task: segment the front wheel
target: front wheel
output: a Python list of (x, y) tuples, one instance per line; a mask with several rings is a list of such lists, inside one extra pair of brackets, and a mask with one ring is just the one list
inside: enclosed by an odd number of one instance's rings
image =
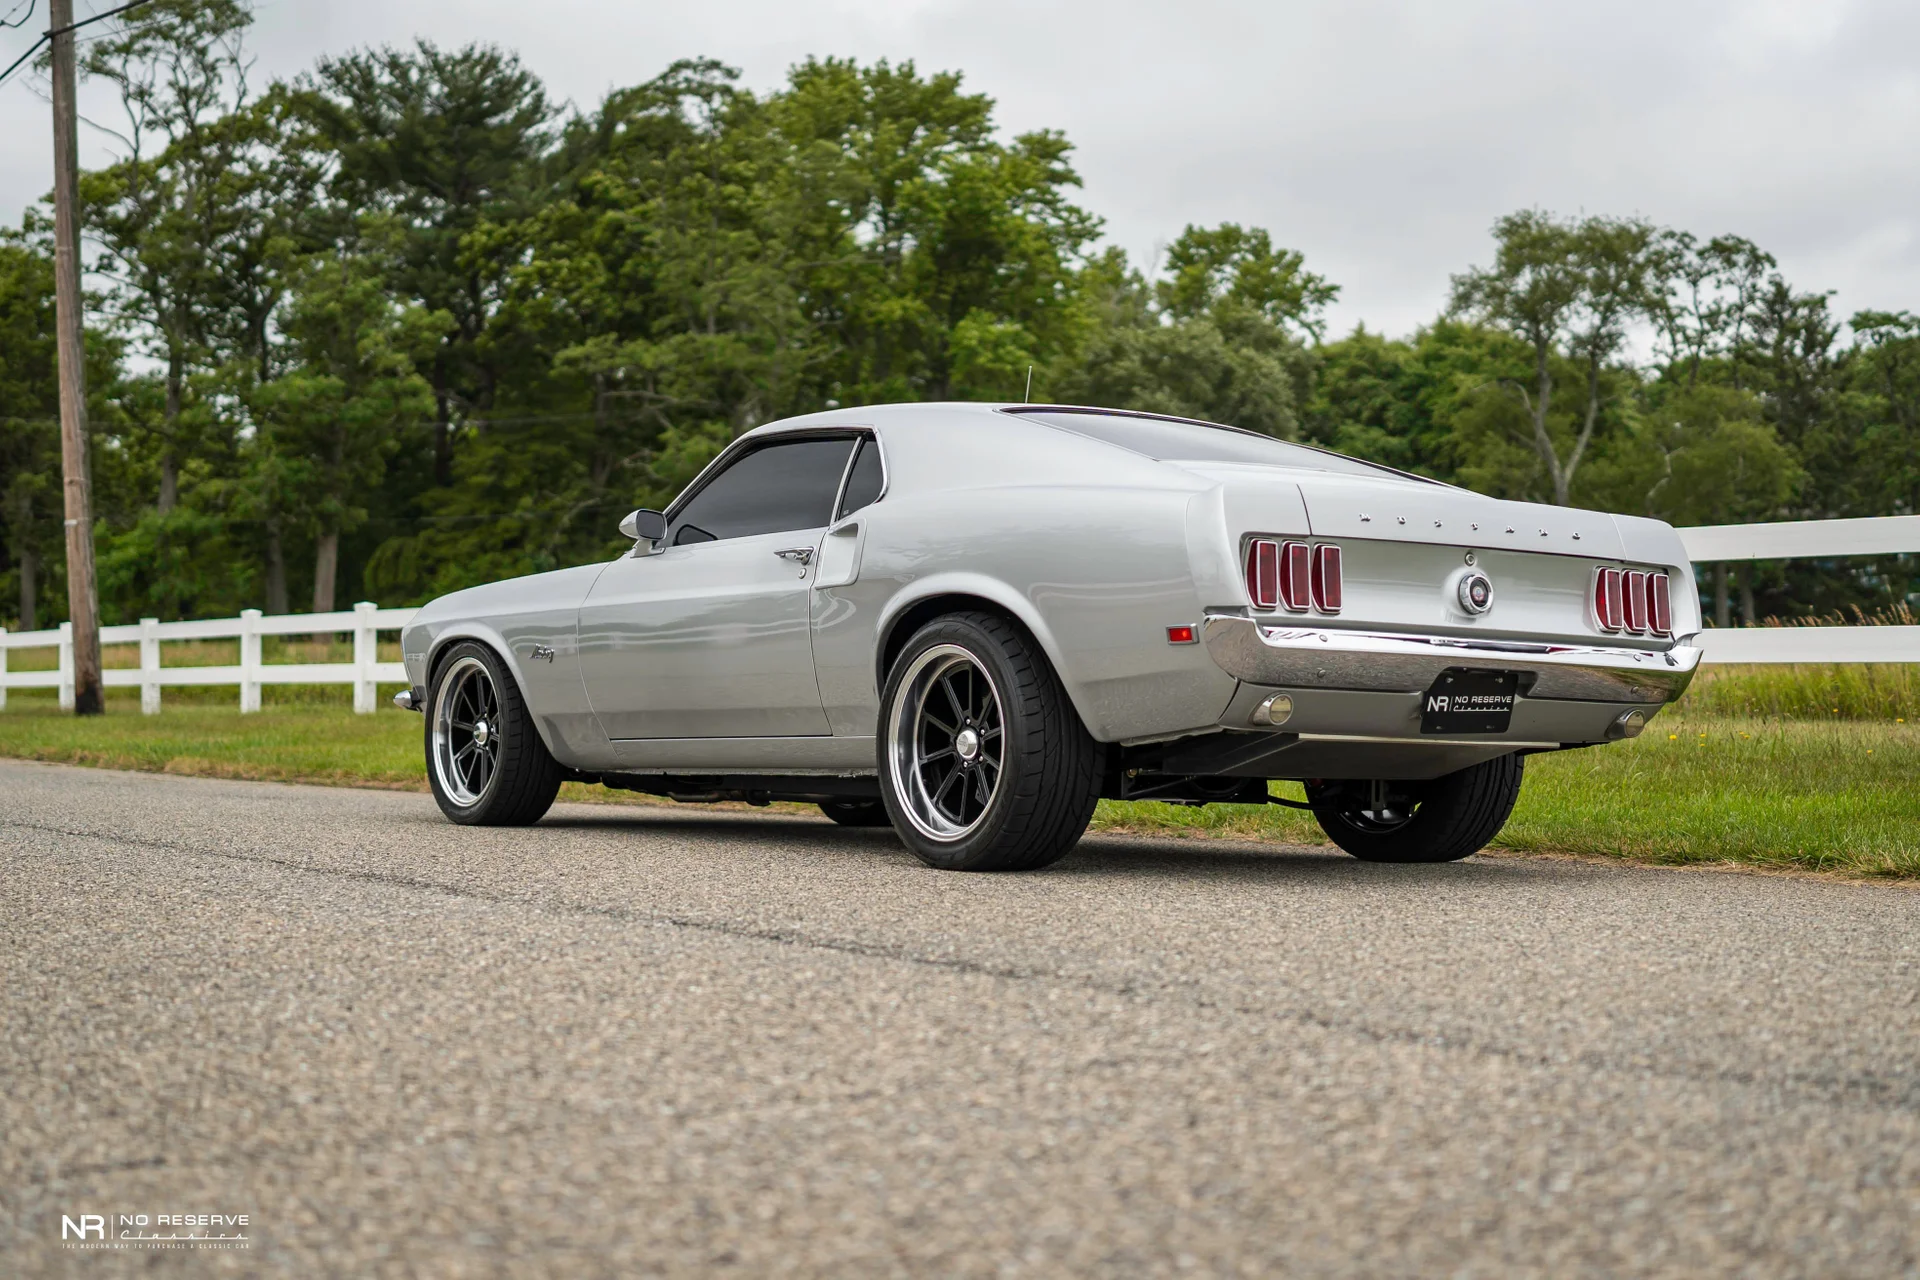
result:
[(1485, 847), (1504, 826), (1518, 798), (1523, 779), (1522, 758), (1513, 753), (1425, 782), (1337, 781), (1308, 785), (1308, 798), (1320, 827), (1336, 845), (1360, 860), (1390, 863), (1441, 863), (1465, 858)]
[(1038, 869), (1063, 857), (1083, 834), (1097, 803), (1103, 751), (1087, 731), (1044, 655), (1024, 633), (1004, 618), (984, 613), (962, 613), (935, 619), (912, 636), (893, 665), (883, 692), (878, 765), (885, 808), (902, 840), (927, 864), (946, 870), (992, 871)]
[(551, 807), (562, 780), (562, 771), (539, 736), (526, 703), (509, 671), (492, 650), (475, 642), (461, 642), (453, 647), (438, 666), (426, 709), (425, 746), (429, 778), (437, 803), (448, 818), (463, 825), (512, 826), (533, 824)]

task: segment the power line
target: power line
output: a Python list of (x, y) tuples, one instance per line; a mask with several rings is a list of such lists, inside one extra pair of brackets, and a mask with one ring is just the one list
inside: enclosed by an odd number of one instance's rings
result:
[[(129, 0), (129, 2), (102, 13), (71, 23), (65, 26), (48, 30), (24, 53), (0, 73), (0, 84), (4, 84), (8, 77), (53, 37), (71, 32), (146, 4), (150, 0)], [(0, 23), (0, 26), (20, 26), (28, 19), (24, 17), (20, 23)], [(33, 0), (29, 0), (28, 18), (31, 18)]]

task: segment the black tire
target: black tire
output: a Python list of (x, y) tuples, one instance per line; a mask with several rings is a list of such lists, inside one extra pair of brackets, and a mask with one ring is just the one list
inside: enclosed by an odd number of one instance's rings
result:
[(1337, 846), (1360, 860), (1387, 863), (1436, 863), (1460, 860), (1484, 848), (1504, 826), (1519, 796), (1523, 779), (1522, 757), (1513, 753), (1427, 782), (1386, 784), (1388, 808), (1371, 810), (1370, 783), (1332, 783), (1310, 786), (1308, 797), (1319, 825)]
[(533, 824), (551, 808), (564, 774), (542, 741), (515, 681), (497, 655), (485, 645), (464, 641), (452, 646), (438, 663), (428, 697), (424, 741), (428, 774), (438, 806), (451, 821), (464, 825), (520, 826)]
[[(997, 615), (972, 611), (934, 619), (911, 637), (892, 666), (883, 694), (878, 749), (882, 796), (889, 818), (905, 844), (928, 865), (946, 870), (1007, 871), (1039, 869), (1065, 856), (1083, 834), (1097, 802), (1104, 753), (1085, 728), (1044, 654), (1018, 627)], [(972, 772), (959, 776), (957, 795), (949, 789), (957, 777), (931, 756), (949, 757)], [(961, 747), (967, 732), (974, 732), (971, 757)], [(998, 712), (983, 711), (990, 696)]]
[(891, 820), (881, 801), (829, 801), (818, 803), (822, 812), (835, 823), (843, 826), (873, 828), (891, 826)]

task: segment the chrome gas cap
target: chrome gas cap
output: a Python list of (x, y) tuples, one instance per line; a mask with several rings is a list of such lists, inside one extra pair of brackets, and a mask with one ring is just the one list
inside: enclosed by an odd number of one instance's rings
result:
[(1477, 615), (1486, 613), (1493, 603), (1494, 593), (1492, 581), (1482, 572), (1473, 571), (1460, 576), (1457, 590), (1457, 597), (1461, 608), (1467, 613)]

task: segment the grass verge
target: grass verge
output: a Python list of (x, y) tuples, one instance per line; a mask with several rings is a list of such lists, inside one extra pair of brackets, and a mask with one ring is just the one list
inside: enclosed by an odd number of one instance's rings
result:
[[(1902, 878), (1920, 877), (1920, 730), (1908, 723), (1829, 723), (1688, 715), (1670, 712), (1656, 719), (1646, 734), (1635, 742), (1529, 757), (1521, 800), (1494, 847), (1516, 852), (1597, 855), (1664, 864), (1730, 863)], [(1211, 806), (1203, 809), (1103, 802), (1098, 822), (1110, 830), (1232, 836), (1313, 844), (1323, 839), (1309, 814), (1274, 806)], [(1297, 785), (1277, 784), (1281, 795), (1302, 798)]]
[[(1597, 855), (1668, 864), (1729, 863), (1920, 879), (1920, 726), (1898, 719), (1808, 721), (1705, 715), (1682, 709), (1663, 714), (1636, 742), (1530, 758), (1521, 803), (1495, 846), (1509, 851)], [(385, 707), (372, 716), (355, 716), (336, 705), (289, 701), (244, 718), (228, 706), (171, 706), (156, 718), (139, 715), (136, 694), (112, 691), (108, 716), (81, 721), (58, 712), (49, 699), (20, 698), (0, 718), (0, 756), (178, 774), (424, 790), (418, 717)], [(1312, 845), (1324, 840), (1309, 814), (1276, 806), (1213, 806), (1197, 809), (1162, 804), (1102, 802), (1094, 829), (1157, 835), (1222, 836)], [(564, 799), (634, 803), (645, 799), (569, 783)], [(1277, 783), (1280, 794), (1301, 797), (1297, 786)]]

